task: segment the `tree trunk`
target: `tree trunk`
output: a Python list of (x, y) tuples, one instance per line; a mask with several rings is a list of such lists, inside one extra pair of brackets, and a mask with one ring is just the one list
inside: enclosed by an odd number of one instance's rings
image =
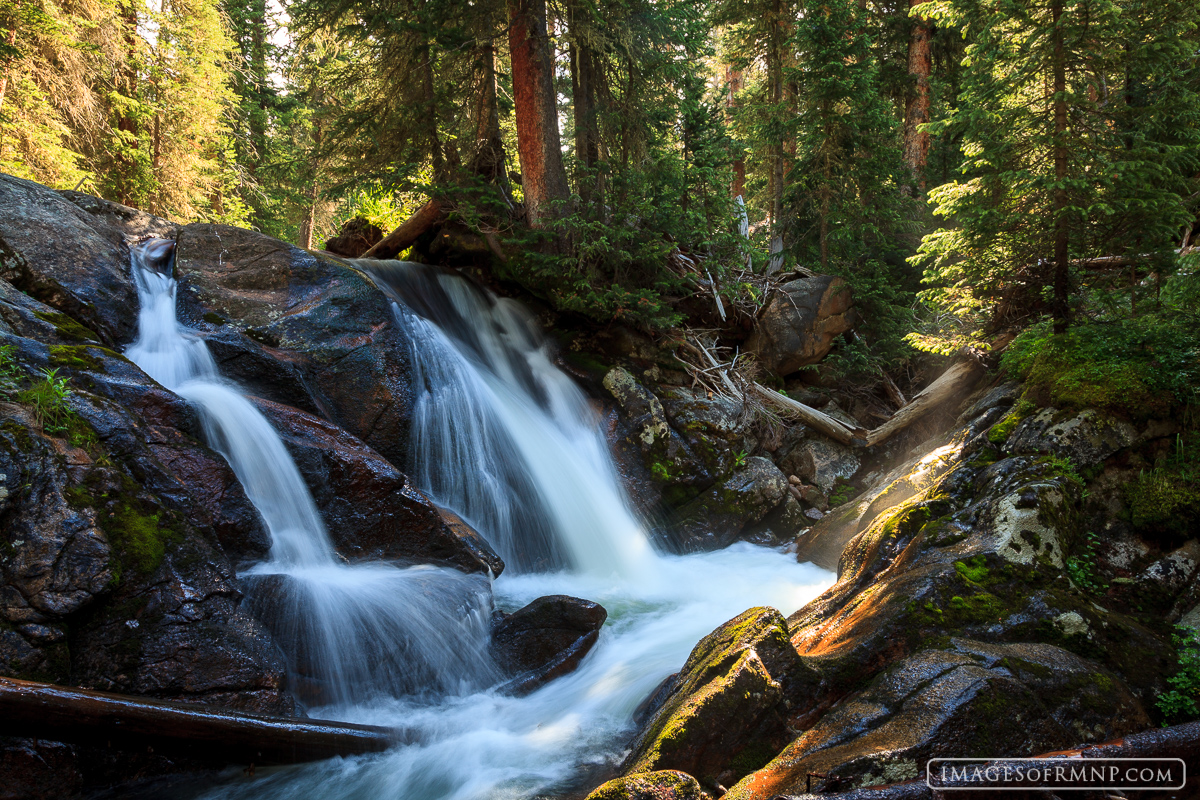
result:
[[(2, 108), (5, 97), (11, 66), (11, 61), (6, 61), (2, 75), (0, 75), (0, 108)], [(11, 22), (11, 27), (6, 38), (6, 43), (10, 48), (14, 47), (16, 38), (17, 28), (16, 30), (17, 23), (15, 19)]]
[(518, 146), (526, 214), (530, 227), (539, 228), (553, 212), (553, 203), (567, 200), (569, 190), (562, 158), (551, 47), (547, 31), (545, 0), (508, 0), (510, 27), (509, 34)]
[(906, 104), (903, 151), (905, 161), (920, 190), (925, 190), (925, 178), (924, 174), (931, 139), (927, 132), (919, 130), (919, 126), (929, 121), (930, 109), (930, 88), (929, 81), (932, 67), (930, 44), (931, 30), (927, 18), (911, 11), (923, 4), (926, 0), (909, 0), (910, 13), (913, 25), (908, 47), (908, 73), (914, 82)]
[[(726, 120), (732, 120), (734, 110), (737, 106), (736, 95), (742, 88), (743, 75), (741, 71), (727, 65), (725, 72), (725, 80), (728, 87), (728, 93), (726, 103)], [(731, 196), (744, 198), (745, 192), (746, 169), (744, 160), (739, 153), (732, 163), (734, 177), (731, 189)]]
[(477, 52), (479, 80), (479, 85), (476, 95), (475, 122), (475, 150), (470, 162), (470, 171), (489, 181), (505, 182), (504, 153), (498, 113), (495, 66), (495, 46), (489, 39)]
[(38, 738), (90, 745), (174, 753), (219, 764), (293, 764), (339, 756), (385, 751), (410, 736), (399, 730), (347, 723), (246, 713), (215, 707), (128, 696), (0, 677), (0, 735)]
[[(121, 15), (126, 46), (126, 61), (122, 69), (122, 84), (120, 88), (126, 98), (131, 102), (136, 98), (138, 86), (136, 64), (138, 35), (137, 30), (137, 10), (132, 0), (126, 0), (121, 9)], [(123, 167), (117, 193), (120, 204), (133, 207), (136, 202), (133, 195), (133, 173), (136, 168), (136, 161), (123, 155), (118, 158)], [(129, 136), (122, 136), (122, 151), (138, 148), (138, 126), (135, 118), (128, 113), (120, 115), (117, 126), (118, 131)]]
[(1067, 216), (1068, 198), (1065, 186), (1068, 169), (1068, 148), (1065, 140), (1068, 122), (1066, 100), (1066, 60), (1062, 22), (1062, 0), (1052, 0), (1051, 7), (1053, 29), (1053, 73), (1054, 95), (1053, 105), (1054, 133), (1053, 156), (1056, 184), (1053, 194), (1054, 226), (1054, 269), (1052, 309), (1055, 333), (1064, 333), (1069, 325), (1069, 233)]
[(298, 244), (304, 249), (309, 250), (313, 249), (319, 191), (318, 186), (318, 180), (319, 158), (317, 154), (321, 145), (322, 133), (319, 119), (313, 123), (313, 153), (311, 159), (312, 179), (307, 194), (309, 201), (305, 217), (301, 225)]
[[(598, 161), (598, 135), (595, 113), (596, 88), (595, 83), (595, 57), (590, 48), (577, 37), (571, 42), (570, 55), (574, 117), (576, 158), (583, 169), (577, 179), (577, 192), (584, 201), (592, 200), (594, 176), (589, 173)], [(572, 24), (575, 19), (573, 11)]]
[(256, 174), (257, 168), (266, 154), (267, 108), (267, 85), (268, 75), (266, 53), (266, 0), (252, 0), (253, 4), (250, 22), (251, 32), (249, 68), (254, 106), (249, 122), (249, 131), (255, 155), (247, 167), (251, 175)]
[(429, 201), (391, 233), (364, 253), (361, 258), (392, 259), (413, 245), (420, 236), (446, 218), (446, 209), (441, 201), (434, 199)]
[(430, 154), (433, 173), (433, 180), (436, 185), (448, 182), (447, 166), (438, 131), (438, 119), (431, 49), (427, 42), (419, 46), (418, 61), (420, 65), (424, 107), (424, 120), (426, 147)]

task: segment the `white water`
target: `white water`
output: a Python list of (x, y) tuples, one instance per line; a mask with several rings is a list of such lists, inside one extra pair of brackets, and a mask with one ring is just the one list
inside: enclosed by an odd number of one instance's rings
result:
[(176, 283), (155, 268), (169, 262), (170, 244), (157, 239), (134, 251), (134, 272), (140, 297), (139, 336), (126, 354), (162, 385), (180, 395), (199, 410), (207, 443), (225, 457), (269, 530), (272, 542), (268, 560), (243, 574), (251, 583), (250, 605), (270, 628), (291, 662), (294, 688), (312, 702), (345, 702), (424, 689), (442, 694), (466, 691), (493, 683), (496, 675), (486, 651), (491, 606), (487, 583), (454, 570), (429, 567), (398, 568), (385, 564), (351, 566), (340, 564), (307, 487), (282, 441), (262, 413), (231, 384), (223, 381), (203, 341), (179, 325), (175, 314)]
[[(381, 754), (235, 776), (205, 796), (212, 798), (307, 798), (327, 800), (526, 798), (563, 791), (585, 781), (589, 766), (618, 761), (631, 732), (633, 711), (666, 676), (679, 669), (697, 640), (750, 606), (771, 605), (789, 615), (833, 582), (831, 574), (779, 552), (742, 543), (717, 553), (680, 556), (657, 553), (629, 508), (596, 420), (579, 389), (555, 367), (537, 328), (516, 304), (487, 296), (456, 279), (403, 265), (374, 266), (374, 277), (397, 304), (397, 323), (408, 335), (418, 397), (413, 417), (411, 474), (427, 491), (474, 523), (506, 560), (509, 569), (493, 585), (498, 605), (511, 610), (545, 594), (569, 594), (601, 602), (610, 614), (597, 645), (576, 671), (521, 699), (486, 690), (468, 691), (473, 675), (448, 681), (443, 674), (424, 673), (436, 693), (334, 697), (331, 705), (310, 711), (313, 715), (403, 728), (416, 734), (418, 742)], [(448, 641), (425, 605), (403, 605), (404, 626), (426, 625), (423, 648), (435, 649)], [(360, 618), (388, 613), (384, 608), (338, 600), (330, 604)], [(255, 572), (275, 570), (293, 580), (309, 568), (281, 564), (273, 548), (271, 562)], [(463, 650), (452, 647), (424, 661), (452, 672), (463, 667), (445, 663)], [(352, 572), (325, 561), (314, 572), (336, 571), (348, 584), (375, 567)], [(209, 415), (217, 414), (199, 392), (177, 383)], [(384, 639), (372, 639), (375, 649), (353, 663), (374, 664)], [(324, 578), (319, 584), (331, 594), (354, 588)], [(293, 624), (304, 625), (308, 610), (295, 606)], [(195, 348), (166, 335), (172, 348)], [(346, 637), (344, 648), (364, 646)]]

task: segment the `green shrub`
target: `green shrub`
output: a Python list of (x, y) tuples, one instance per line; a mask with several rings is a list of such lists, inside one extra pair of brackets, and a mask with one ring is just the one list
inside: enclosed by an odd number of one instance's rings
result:
[(1026, 381), (1026, 395), (1041, 403), (1062, 408), (1101, 408), (1137, 419), (1166, 416), (1185, 406), (1200, 405), (1200, 328), (1188, 315), (1170, 318), (1148, 315), (1108, 322), (1080, 322), (1063, 335), (1053, 335), (1049, 320), (1026, 329), (1009, 345), (1001, 361), (1005, 372)]
[(1200, 716), (1200, 642), (1197, 642), (1195, 630), (1182, 626), (1176, 626), (1177, 633), (1172, 638), (1177, 647), (1177, 660), (1180, 671), (1166, 680), (1173, 689), (1160, 695), (1157, 701), (1157, 707), (1164, 716), (1163, 726), (1194, 719)]
[(1099, 579), (1096, 569), (1096, 546), (1099, 541), (1098, 535), (1093, 532), (1088, 532), (1085, 536), (1085, 542), (1079, 553), (1066, 559), (1065, 568), (1068, 575), (1074, 585), (1085, 593), (1101, 593), (1109, 587)]
[(6, 344), (0, 346), (0, 396), (10, 396), (16, 389), (22, 374), (21, 370), (16, 360), (16, 345)]
[(1125, 493), (1132, 523), (1136, 528), (1162, 531), (1169, 534), (1187, 535), (1200, 521), (1200, 462), (1198, 444), (1194, 438), (1190, 441), (1179, 435), (1171, 456), (1156, 464), (1153, 469), (1141, 471), (1135, 480), (1126, 486)]

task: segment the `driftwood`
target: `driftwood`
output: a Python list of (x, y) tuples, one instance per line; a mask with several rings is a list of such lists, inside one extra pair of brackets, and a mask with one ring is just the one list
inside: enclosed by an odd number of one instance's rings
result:
[(446, 218), (446, 206), (441, 200), (431, 199), (397, 228), (363, 254), (361, 258), (392, 259), (414, 244), (419, 237)]
[(383, 751), (405, 740), (402, 732), (393, 729), (347, 723), (253, 714), (213, 707), (128, 696), (0, 677), (0, 735), (131, 749), (151, 748), (156, 752), (172, 752), (192, 758), (223, 764), (293, 764), (338, 756)]
[(853, 430), (834, 418), (756, 382), (752, 387), (760, 397), (784, 411), (789, 412), (813, 428), (844, 444), (853, 444), (856, 437)]
[[(1139, 758), (1182, 759), (1189, 767), (1186, 787), (1176, 793), (1146, 792), (1145, 795), (1162, 795), (1179, 798), (1197, 796), (1200, 779), (1194, 768), (1200, 756), (1200, 721), (1170, 727), (1151, 729), (1098, 745), (1080, 745), (1075, 749), (1032, 756), (1028, 760), (1007, 762), (1010, 769), (1036, 767), (1039, 760), (1050, 758), (1065, 758), (1082, 760)], [(933, 800), (935, 793), (922, 778), (914, 781), (815, 794), (779, 795), (774, 800)], [(1049, 791), (1010, 789), (989, 791), (975, 787), (970, 791), (939, 791), (935, 797), (961, 796), (965, 798), (1001, 798), (1008, 800), (1045, 799), (1055, 795)], [(1059, 797), (1073, 796), (1085, 800), (1102, 797), (1127, 796), (1123, 794), (1113, 795), (1102, 791), (1092, 792), (1075, 790), (1059, 793)], [(1129, 792), (1129, 796), (1141, 796), (1143, 792)]]
[(955, 363), (936, 380), (924, 389), (887, 421), (867, 434), (866, 439), (868, 446), (879, 444), (913, 423), (930, 411), (964, 390), (977, 379), (980, 368), (975, 361), (963, 360)]

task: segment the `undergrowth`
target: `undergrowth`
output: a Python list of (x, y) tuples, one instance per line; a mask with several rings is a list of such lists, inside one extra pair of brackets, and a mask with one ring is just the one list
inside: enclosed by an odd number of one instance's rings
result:
[(1169, 455), (1161, 459), (1150, 470), (1142, 470), (1134, 481), (1127, 485), (1125, 491), (1131, 522), (1136, 528), (1186, 536), (1200, 524), (1200, 436), (1193, 434), (1189, 437), (1179, 434)]
[(1172, 638), (1177, 648), (1177, 660), (1180, 671), (1166, 680), (1172, 688), (1158, 697), (1157, 706), (1164, 716), (1163, 727), (1200, 717), (1200, 643), (1196, 638), (1197, 632), (1189, 627), (1176, 626), (1177, 632)]
[(1026, 396), (1044, 405), (1076, 409), (1094, 407), (1138, 419), (1164, 417), (1188, 408), (1200, 407), (1200, 328), (1189, 315), (1147, 315), (1104, 322), (1079, 322), (1064, 334), (1053, 335), (1051, 321), (1040, 322), (1023, 331), (1008, 347), (1002, 358), (1002, 369), (1026, 383)]

